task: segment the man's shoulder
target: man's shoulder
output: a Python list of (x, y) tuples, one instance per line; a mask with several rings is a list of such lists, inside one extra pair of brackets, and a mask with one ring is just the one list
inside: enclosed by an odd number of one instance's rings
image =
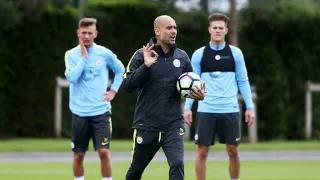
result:
[(143, 58), (143, 48), (139, 48), (141, 49), (137, 49), (132, 56), (132, 58), (136, 58), (140, 57)]
[(136, 53), (143, 54), (143, 48), (139, 48), (141, 49), (138, 49), (134, 52)]
[(194, 51), (194, 55), (195, 54), (201, 53), (202, 54), (205, 48), (205, 46), (203, 46), (199, 48)]
[(176, 55), (174, 56), (178, 56), (184, 58), (185, 60), (189, 60), (189, 56), (186, 52), (185, 50), (178, 48), (176, 48)]
[(77, 47), (74, 47), (66, 51), (66, 54), (71, 54), (76, 53), (79, 48), (79, 46), (75, 46)]
[(240, 55), (242, 54), (242, 52), (240, 48), (233, 45), (228, 44), (230, 45), (229, 46), (233, 54)]
[(179, 53), (188, 54), (185, 52), (186, 51), (180, 48), (176, 48), (176, 51), (181, 52)]
[(206, 46), (203, 46), (199, 48), (194, 51), (192, 55), (192, 59), (195, 61), (201, 60), (201, 58), (202, 58), (205, 47)]
[(101, 55), (106, 58), (112, 58), (116, 57), (117, 58), (116, 54), (110, 49), (106, 47), (101, 45), (95, 44), (94, 49), (95, 47), (94, 52), (95, 54), (100, 55)]
[(95, 45), (95, 50), (100, 51), (98, 52), (112, 53), (112, 51), (108, 48), (104, 46), (96, 44)]

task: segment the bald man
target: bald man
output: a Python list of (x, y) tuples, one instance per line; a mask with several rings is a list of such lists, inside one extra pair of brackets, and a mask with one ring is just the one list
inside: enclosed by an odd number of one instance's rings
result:
[[(177, 26), (174, 19), (167, 15), (163, 15), (156, 18), (154, 22), (154, 29), (155, 37), (151, 38), (148, 44), (134, 53), (127, 67), (124, 76), (123, 86), (127, 92), (131, 92), (137, 89), (137, 102), (132, 127), (134, 129), (133, 140), (133, 155), (131, 163), (126, 176), (126, 180), (140, 180), (145, 169), (161, 146), (166, 156), (170, 167), (169, 174), (169, 180), (184, 180), (184, 141), (183, 136), (184, 132), (181, 105), (181, 97), (176, 88), (176, 83), (179, 76), (184, 73), (192, 71), (191, 62), (186, 52), (178, 48), (175, 43), (177, 32)], [(204, 99), (204, 89), (200, 89), (199, 87), (195, 87), (190, 95), (191, 98), (200, 100)]]

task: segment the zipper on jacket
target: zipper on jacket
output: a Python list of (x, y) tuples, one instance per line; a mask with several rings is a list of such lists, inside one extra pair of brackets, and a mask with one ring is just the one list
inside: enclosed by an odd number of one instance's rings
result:
[(166, 88), (166, 80), (167, 82), (166, 77), (166, 73), (167, 75), (166, 69), (167, 71), (166, 64), (166, 56), (165, 58), (165, 90)]
[[(166, 62), (166, 56), (165, 58), (165, 67), (164, 65), (165, 69), (165, 85), (164, 87), (165, 97), (167, 97), (166, 92), (166, 88), (167, 90), (166, 85), (166, 80), (167, 82), (166, 77), (167, 72), (166, 71), (167, 71)], [(166, 105), (168, 104), (165, 104), (164, 116), (166, 116), (167, 109), (165, 108), (167, 108)]]
[(166, 80), (167, 82), (166, 77), (166, 72), (167, 74), (166, 70), (167, 72), (166, 63), (166, 56), (165, 58), (165, 90), (166, 88)]

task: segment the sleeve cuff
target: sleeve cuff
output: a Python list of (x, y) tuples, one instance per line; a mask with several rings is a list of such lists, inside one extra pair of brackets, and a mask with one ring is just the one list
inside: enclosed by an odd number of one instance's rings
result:
[(248, 110), (254, 110), (254, 107), (252, 106), (248, 107), (245, 108)]
[(185, 104), (184, 109), (185, 110), (191, 110), (191, 105), (189, 104)]
[(120, 88), (111, 87), (110, 90), (112, 90), (116, 92), (117, 93), (119, 89)]

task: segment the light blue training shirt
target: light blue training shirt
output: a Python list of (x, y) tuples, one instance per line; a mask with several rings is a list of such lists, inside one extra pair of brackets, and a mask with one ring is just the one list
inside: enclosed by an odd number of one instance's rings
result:
[(65, 67), (66, 65), (65, 75), (67, 79), (70, 83), (69, 96), (69, 107), (72, 113), (81, 116), (94, 116), (103, 114), (111, 109), (111, 102), (103, 101), (104, 97), (104, 93), (108, 91), (107, 90), (109, 81), (109, 68), (115, 73), (114, 80), (112, 84), (110, 89), (117, 92), (123, 80), (122, 76), (125, 69), (122, 63), (112, 51), (102, 46), (98, 45), (94, 43), (91, 47), (87, 48), (88, 55), (86, 58), (82, 58), (81, 54), (81, 50), (79, 45), (65, 53)]
[[(201, 72), (201, 62), (203, 54), (205, 47), (201, 47), (194, 52), (192, 56), (191, 62), (194, 72), (197, 73), (206, 84), (206, 91), (204, 100), (198, 102), (198, 107), (197, 111), (207, 113), (232, 113), (239, 112), (238, 95), (239, 89), (246, 105), (246, 109), (254, 109), (253, 104), (249, 81), (242, 51), (238, 48), (229, 44), (235, 63), (235, 72), (221, 72), (217, 71), (213, 72)], [(185, 106), (184, 109), (191, 109), (193, 104), (194, 100), (190, 98), (186, 98)], [(217, 46), (210, 43), (210, 48), (216, 51), (221, 50), (227, 45), (225, 44)], [(212, 60), (215, 61), (214, 56)]]

